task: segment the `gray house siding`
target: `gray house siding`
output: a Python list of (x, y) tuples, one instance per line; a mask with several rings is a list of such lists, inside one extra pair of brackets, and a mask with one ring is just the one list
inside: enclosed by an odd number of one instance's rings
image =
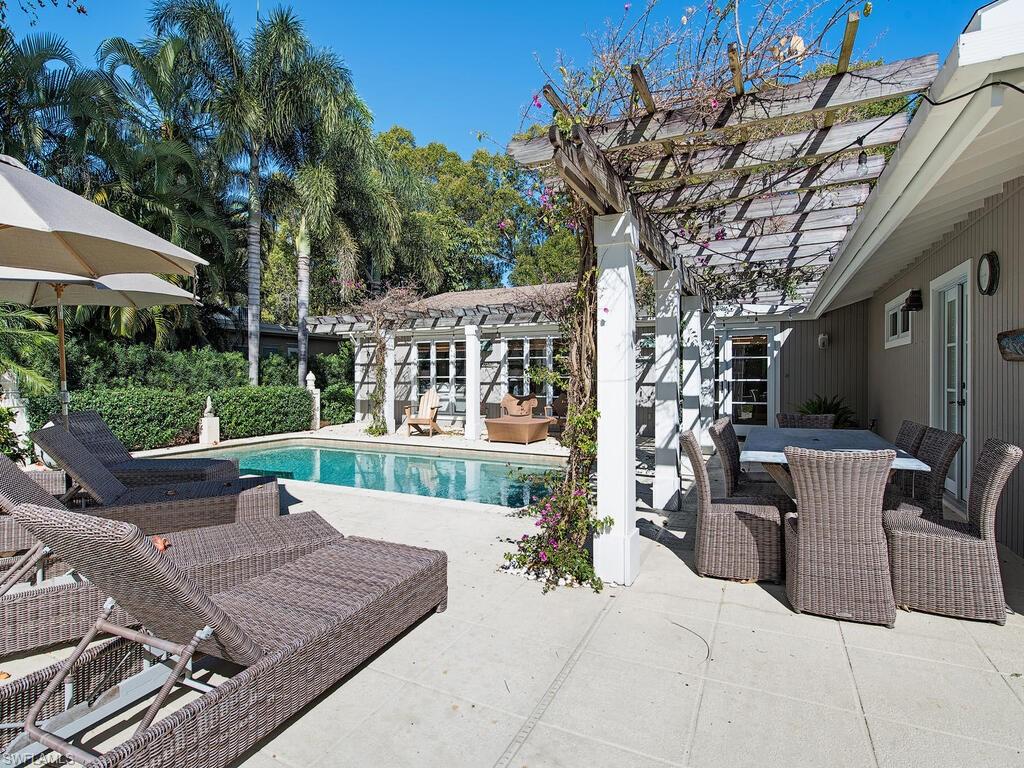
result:
[[(870, 300), (868, 316), (868, 398), (872, 415), (877, 418), (879, 432), (892, 440), (903, 418), (929, 423), (929, 340), (930, 318), (929, 282), (968, 260), (972, 261), (968, 285), (970, 292), (970, 378), (968, 382), (968, 399), (971, 422), (973, 463), (987, 438), (994, 437), (1024, 446), (1024, 363), (1004, 361), (999, 354), (995, 339), (998, 332), (1024, 326), (1024, 262), (1021, 255), (1024, 239), (1024, 177), (1006, 184), (1002, 193), (991, 198), (930, 249), (914, 266), (882, 289)], [(911, 344), (885, 349), (882, 341), (885, 303), (912, 287), (923, 290), (925, 309), (914, 314)], [(998, 540), (1024, 556), (1024, 472), (1019, 467), (1012, 475), (1004, 493), (997, 522)], [(994, 296), (980, 296), (974, 277), (979, 256), (993, 250), (1000, 256), (999, 288)]]
[[(869, 302), (864, 301), (826, 313), (817, 320), (784, 322), (779, 325), (785, 337), (779, 352), (780, 376), (779, 408), (784, 412), (794, 412), (807, 400), (815, 395), (843, 397), (856, 414), (855, 419), (863, 426), (868, 427), (872, 418), (868, 408), (867, 369), (868, 339), (866, 330)], [(826, 334), (829, 338), (827, 347), (822, 349), (817, 345), (820, 334)]]

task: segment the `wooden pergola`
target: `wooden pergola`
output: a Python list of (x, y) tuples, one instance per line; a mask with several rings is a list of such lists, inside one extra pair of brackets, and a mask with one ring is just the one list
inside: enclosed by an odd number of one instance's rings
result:
[[(632, 66), (635, 112), (604, 123), (587, 125), (579, 121), (550, 84), (542, 90), (551, 107), (574, 126), (567, 135), (553, 125), (544, 137), (511, 141), (507, 150), (515, 160), (572, 189), (598, 215), (630, 212), (637, 221), (642, 249), (641, 267), (651, 270), (680, 268), (684, 293), (693, 296), (707, 294), (707, 302), (732, 315), (745, 304), (768, 305), (767, 313), (788, 313), (803, 306), (837, 252), (873, 184), (884, 170), (888, 149), (900, 141), (910, 121), (906, 111), (858, 120), (854, 108), (922, 92), (930, 86), (938, 70), (938, 56), (929, 55), (852, 71), (849, 66), (860, 16), (849, 14), (835, 75), (764, 90), (748, 89), (739, 56), (730, 51), (731, 95), (711, 118), (686, 104), (659, 102), (640, 66)], [(750, 273), (751, 264), (773, 272), (789, 290), (767, 288), (748, 294), (730, 295), (722, 270), (739, 276)], [(799, 132), (785, 133), (785, 127), (803, 125)]]
[[(929, 88), (939, 69), (934, 54), (851, 71), (851, 58), (860, 16), (848, 16), (835, 74), (782, 86), (749, 88), (738, 49), (729, 47), (730, 92), (714, 115), (687, 103), (659, 101), (640, 65), (630, 68), (633, 94), (625, 115), (595, 125), (574, 115), (550, 83), (542, 92), (560, 119), (541, 137), (511, 141), (508, 153), (522, 165), (537, 169), (549, 183), (570, 189), (593, 211), (597, 272), (597, 466), (597, 517), (614, 523), (594, 538), (594, 567), (600, 579), (630, 585), (639, 571), (639, 535), (636, 528), (635, 409), (635, 269), (655, 273), (655, 445), (654, 508), (673, 509), (679, 502), (680, 475), (679, 430), (703, 431), (711, 419), (705, 384), (713, 378), (705, 356), (713, 342), (715, 317), (790, 314), (808, 305), (821, 278), (839, 252), (890, 153), (909, 126), (906, 98)], [(862, 109), (892, 99), (897, 108)]]

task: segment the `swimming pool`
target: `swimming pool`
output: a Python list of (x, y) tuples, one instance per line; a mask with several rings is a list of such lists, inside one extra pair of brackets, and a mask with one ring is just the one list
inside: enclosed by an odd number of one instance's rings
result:
[(444, 457), (392, 452), (306, 446), (273, 447), (217, 451), (216, 456), (238, 458), (242, 473), (268, 475), (335, 485), (515, 507), (526, 506), (532, 497), (547, 493), (543, 484), (526, 480), (522, 475), (538, 475), (558, 469), (552, 466), (458, 457)]

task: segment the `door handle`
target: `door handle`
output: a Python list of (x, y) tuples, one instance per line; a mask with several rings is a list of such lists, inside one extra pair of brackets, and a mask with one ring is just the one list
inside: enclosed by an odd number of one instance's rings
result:
[(965, 398), (960, 400), (955, 400), (947, 401), (947, 404), (955, 404), (961, 407), (966, 406), (966, 402)]

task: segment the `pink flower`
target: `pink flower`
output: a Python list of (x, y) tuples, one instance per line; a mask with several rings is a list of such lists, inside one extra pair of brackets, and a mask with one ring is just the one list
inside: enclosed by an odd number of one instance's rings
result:
[(539, 557), (542, 562), (546, 563), (548, 560), (548, 556), (545, 550), (541, 550), (539, 554)]
[(507, 226), (507, 222), (505, 220), (501, 220), (498, 225), (499, 229), (503, 231), (505, 230)]
[(534, 107), (538, 108), (542, 108), (544, 106), (540, 100), (539, 95), (535, 93), (532, 98), (532, 102)]
[(710, 104), (712, 109), (718, 109), (719, 105), (718, 99), (712, 98)]

